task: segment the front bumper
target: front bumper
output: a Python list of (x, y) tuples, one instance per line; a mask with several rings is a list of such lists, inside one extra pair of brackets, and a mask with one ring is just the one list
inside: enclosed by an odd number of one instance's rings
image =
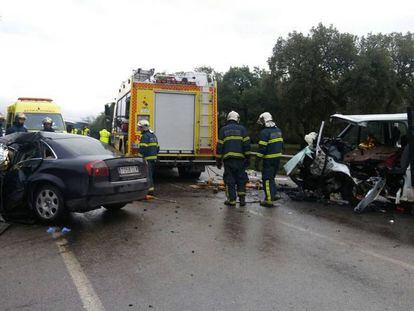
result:
[(84, 197), (68, 200), (65, 203), (66, 207), (72, 212), (84, 212), (99, 208), (104, 205), (126, 203), (144, 199), (148, 192), (149, 184), (147, 178), (131, 182), (118, 182), (110, 183), (110, 186), (101, 187), (101, 191), (93, 191), (93, 194), (90, 194)]

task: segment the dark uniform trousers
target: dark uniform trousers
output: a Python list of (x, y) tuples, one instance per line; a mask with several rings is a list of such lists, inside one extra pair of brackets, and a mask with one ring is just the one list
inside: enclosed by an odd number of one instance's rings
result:
[(263, 162), (262, 176), (263, 186), (265, 193), (265, 200), (269, 202), (274, 200), (276, 196), (277, 190), (275, 180), (277, 173), (279, 169), (280, 158), (274, 158), (272, 159), (264, 159)]
[(224, 172), (223, 179), (225, 184), (226, 190), (226, 196), (230, 202), (235, 202), (238, 196), (246, 196), (246, 183), (248, 182), (248, 178), (247, 174), (245, 170), (245, 159), (230, 158), (223, 161), (224, 165)]
[(262, 161), (262, 176), (263, 186), (265, 194), (265, 199), (268, 204), (275, 200), (276, 196), (276, 187), (275, 178), (279, 168), (280, 158), (282, 156), (283, 140), (282, 133), (280, 129), (276, 126), (262, 129), (260, 133), (259, 149), (258, 156)]

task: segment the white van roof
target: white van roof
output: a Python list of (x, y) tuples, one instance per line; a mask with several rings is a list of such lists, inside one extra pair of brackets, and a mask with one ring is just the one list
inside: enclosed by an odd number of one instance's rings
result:
[(355, 115), (351, 115), (335, 114), (331, 116), (331, 119), (338, 119), (357, 124), (359, 124), (376, 121), (379, 122), (383, 121), (386, 122), (407, 122), (407, 114), (405, 113), (397, 113), (395, 114), (369, 114)]

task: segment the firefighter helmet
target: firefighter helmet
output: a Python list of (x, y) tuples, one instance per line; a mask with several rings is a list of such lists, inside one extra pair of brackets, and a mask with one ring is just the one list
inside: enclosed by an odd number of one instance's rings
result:
[(22, 112), (18, 112), (20, 113), (17, 113), (16, 117), (16, 121), (18, 119), (22, 119), (26, 120), (26, 115)]
[(138, 127), (145, 129), (148, 129), (149, 127), (149, 121), (144, 119), (139, 121), (138, 122)]
[(267, 122), (272, 121), (273, 121), (273, 119), (272, 115), (268, 112), (265, 112), (261, 114), (258, 119), (257, 123), (263, 125), (265, 125)]
[(232, 111), (228, 113), (227, 117), (227, 121), (233, 120), (234, 121), (239, 122), (240, 120), (240, 116), (236, 111)]
[(42, 124), (52, 124), (53, 122), (51, 118), (50, 117), (46, 117), (42, 120)]

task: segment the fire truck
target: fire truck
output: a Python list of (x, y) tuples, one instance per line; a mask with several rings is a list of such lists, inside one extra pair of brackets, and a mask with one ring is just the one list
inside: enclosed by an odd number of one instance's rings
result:
[(202, 72), (186, 72), (174, 74), (155, 74), (154, 68), (150, 70), (136, 69), (128, 79), (121, 84), (113, 110), (111, 143), (118, 150), (128, 155), (137, 155), (141, 134), (138, 129), (137, 122), (144, 119), (149, 121), (151, 128), (157, 136), (160, 148), (157, 164), (158, 166), (177, 167), (180, 176), (196, 178), (205, 170), (205, 166), (215, 163), (217, 132), (217, 85), (210, 75)]

